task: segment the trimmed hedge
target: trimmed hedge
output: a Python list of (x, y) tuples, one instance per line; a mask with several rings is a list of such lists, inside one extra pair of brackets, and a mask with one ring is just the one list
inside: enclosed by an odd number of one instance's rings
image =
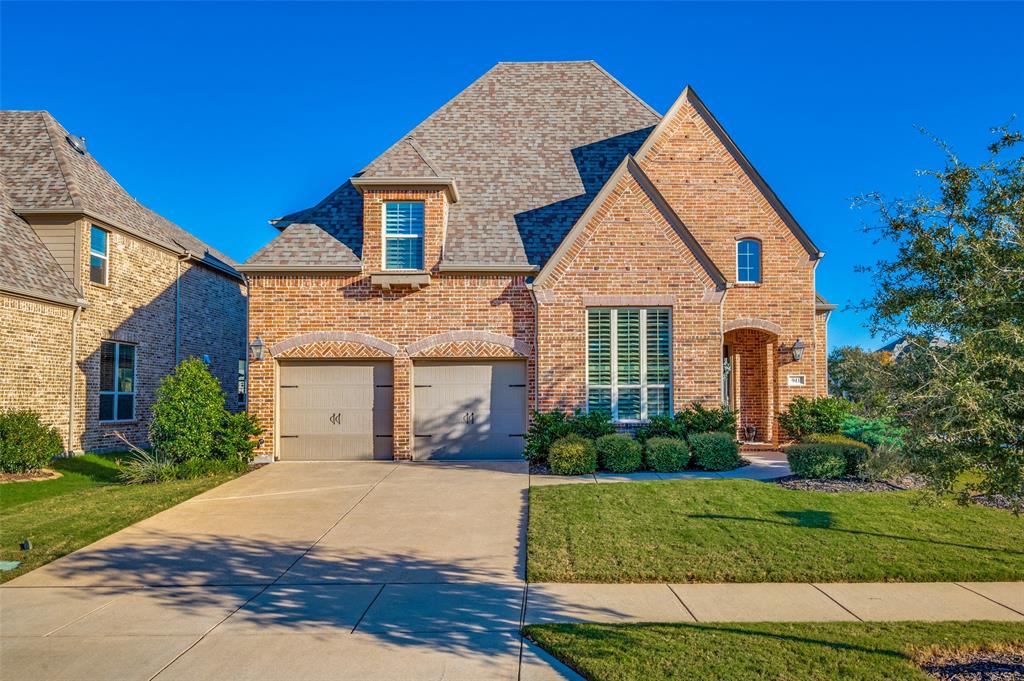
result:
[(63, 453), (63, 442), (57, 430), (42, 423), (39, 415), (31, 410), (0, 411), (0, 473), (23, 473), (43, 468), (55, 457)]
[(602, 436), (615, 433), (615, 428), (607, 414), (597, 413), (585, 414), (581, 412), (570, 415), (561, 411), (543, 412), (534, 411), (526, 437), (525, 448), (525, 457), (533, 463), (543, 463), (547, 461), (551, 445), (557, 440), (571, 434), (578, 434), (591, 440)]
[(644, 450), (646, 468), (656, 472), (675, 472), (683, 470), (688, 466), (690, 459), (690, 451), (685, 440), (679, 439), (655, 437), (648, 440), (645, 445)]
[(739, 447), (733, 435), (726, 433), (705, 433), (691, 435), (689, 440), (695, 463), (698, 467), (708, 471), (722, 471), (733, 470), (741, 465)]
[(602, 436), (595, 441), (599, 464), (601, 468), (611, 472), (620, 473), (630, 473), (639, 470), (643, 463), (642, 446), (630, 436), (622, 434), (612, 434)]
[(670, 416), (654, 416), (636, 432), (636, 439), (642, 443), (652, 438), (663, 437), (678, 439), (685, 439), (694, 434), (713, 432), (735, 433), (736, 427), (736, 413), (724, 407), (706, 408), (699, 403), (695, 402), (690, 406)]
[(597, 451), (593, 441), (574, 433), (557, 440), (551, 444), (548, 454), (548, 460), (552, 473), (558, 475), (578, 475), (596, 472), (597, 466)]
[(847, 462), (844, 447), (840, 445), (827, 443), (809, 443), (793, 445), (787, 448), (786, 453), (791, 471), (796, 475), (803, 478), (824, 479), (832, 479), (842, 477), (846, 471)]
[(780, 413), (778, 417), (779, 423), (790, 435), (801, 439), (809, 433), (822, 433), (835, 434), (840, 432), (844, 421), (850, 413), (853, 404), (842, 398), (821, 396), (810, 400), (798, 395), (792, 401), (784, 412)]
[(813, 433), (804, 437), (802, 442), (806, 444), (828, 444), (835, 445), (844, 458), (845, 462), (845, 475), (855, 475), (860, 472), (861, 464), (872, 453), (872, 448), (867, 444), (839, 434), (829, 434)]

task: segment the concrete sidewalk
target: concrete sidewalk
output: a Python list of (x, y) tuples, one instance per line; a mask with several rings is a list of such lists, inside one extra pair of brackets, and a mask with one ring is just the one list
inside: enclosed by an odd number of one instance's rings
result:
[(785, 455), (782, 451), (753, 451), (741, 453), (750, 464), (731, 471), (718, 472), (691, 470), (672, 473), (658, 473), (646, 471), (626, 474), (600, 473), (573, 476), (542, 475), (530, 474), (530, 486), (542, 486), (566, 484), (595, 483), (610, 483), (659, 480), (714, 479), (745, 479), (766, 481), (788, 476), (792, 474)]
[(616, 623), (643, 622), (868, 621), (954, 621), (985, 620), (1024, 621), (1024, 582), (956, 583), (817, 583), (689, 584), (592, 584), (536, 583), (529, 584), (524, 619), (525, 624), (559, 622), (593, 622)]

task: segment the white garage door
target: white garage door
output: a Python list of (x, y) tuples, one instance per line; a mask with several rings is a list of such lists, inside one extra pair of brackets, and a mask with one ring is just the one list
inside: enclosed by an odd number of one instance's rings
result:
[(390, 362), (371, 362), (311, 361), (307, 362), (283, 363), (280, 368), (279, 401), (280, 459), (285, 460), (359, 460), (392, 458), (392, 429), (393, 409), (392, 366)]
[(472, 361), (433, 361), (417, 362), (414, 366), (414, 456), (418, 459), (507, 459), (522, 457), (527, 418), (526, 409), (526, 362), (513, 360), (476, 360)]

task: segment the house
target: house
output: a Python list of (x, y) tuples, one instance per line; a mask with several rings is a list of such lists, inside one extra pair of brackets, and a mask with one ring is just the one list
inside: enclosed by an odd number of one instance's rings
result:
[(739, 411), (739, 432), (746, 441), (770, 445), (780, 436), (775, 415), (794, 397), (826, 394), (826, 323), (832, 307), (815, 293), (815, 269), (823, 255), (689, 86), (663, 117), (593, 62), (499, 63), (316, 205), (272, 221), (282, 232), (241, 267), (250, 281), (250, 341), (257, 360), (251, 363), (248, 406), (268, 430), (260, 451), (280, 459), (448, 458), (519, 457), (531, 410), (600, 410), (625, 428), (696, 402), (714, 406), (725, 400)]
[[(889, 360), (897, 360), (905, 353), (912, 350), (915, 346), (915, 342), (920, 340), (907, 335), (904, 335), (877, 349), (875, 352), (880, 354)], [(947, 340), (935, 335), (928, 343), (928, 347), (942, 349), (948, 348), (950, 344)]]
[(113, 434), (116, 430), (138, 444), (147, 442), (149, 414), (160, 379), (172, 371), (178, 360), (191, 356), (205, 358), (228, 395), (228, 408), (239, 409), (244, 405), (246, 286), (231, 260), (133, 199), (88, 152), (84, 139), (71, 135), (46, 111), (1, 111), (0, 116), (0, 403), (4, 409), (33, 409), (61, 432), (69, 452), (124, 447)]

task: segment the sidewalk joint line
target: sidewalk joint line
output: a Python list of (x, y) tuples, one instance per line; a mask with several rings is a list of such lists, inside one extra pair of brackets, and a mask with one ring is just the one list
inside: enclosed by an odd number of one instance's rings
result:
[(864, 622), (864, 620), (829, 594), (815, 584), (813, 583), (809, 583), (812, 587), (821, 593), (843, 610), (848, 613), (860, 622)]
[(694, 622), (698, 622), (700, 621), (691, 610), (685, 603), (678, 593), (673, 589), (671, 584), (666, 584), (666, 586), (689, 615), (693, 618)]
[(376, 593), (355, 623), (350, 631), (350, 634), (354, 633), (363, 620), (380, 596), (387, 585), (386, 583), (381, 585)]
[(1019, 615), (1024, 616), (1024, 612), (1019, 611), (998, 601), (972, 589), (959, 582), (952, 582), (956, 585), (993, 603), (1009, 610)]
[(326, 530), (272, 581), (266, 585), (213, 625), (190, 645), (169, 661), (147, 680), (153, 681), (165, 671), (204, 640), (211, 633), (231, 617), (263, 594), (273, 586), (277, 584), (281, 578), (301, 560), (308, 555), (310, 551), (373, 491), (378, 485), (389, 477), (399, 467), (395, 464), (388, 473), (370, 487), (371, 488), (340, 516), (337, 521)]
[(113, 596), (110, 600), (82, 615), (50, 631), (43, 635), (44, 638), (49, 636), (67, 627), (72, 625), (93, 614), (107, 607), (116, 601), (121, 599), (138, 591), (137, 587), (125, 593), (121, 593)]

